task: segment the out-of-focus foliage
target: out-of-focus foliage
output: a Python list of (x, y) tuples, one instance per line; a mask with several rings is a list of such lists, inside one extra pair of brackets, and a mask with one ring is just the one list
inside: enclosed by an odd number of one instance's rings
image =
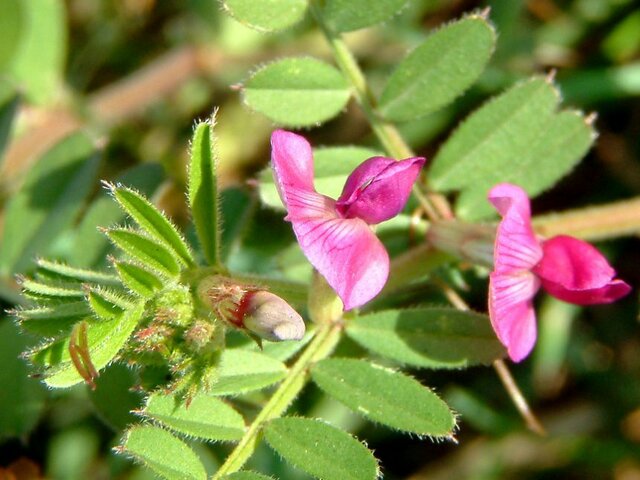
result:
[[(272, 209), (263, 207), (250, 179), (266, 166), (272, 121), (242, 106), (235, 86), (242, 85), (245, 103), (287, 125), (324, 125), (307, 133), (315, 145), (328, 145), (316, 151), (318, 190), (335, 198), (353, 159), (373, 155), (342, 147), (351, 143), (379, 149), (358, 109), (348, 102), (351, 92), (330, 62), (327, 47), (310, 20), (305, 1), (269, 1), (287, 9), (287, 15), (268, 15), (239, 0), (224, 2), (235, 18), (260, 30), (278, 31), (267, 37), (231, 19), (214, 0), (160, 1), (0, 0), (0, 197), (3, 221), (0, 248), (0, 295), (7, 310), (21, 306), (15, 274), (35, 275), (35, 256), (45, 256), (81, 267), (105, 267), (113, 246), (95, 227), (122, 224), (125, 215), (97, 182), (98, 177), (133, 187), (150, 199), (180, 227), (189, 224), (184, 193), (188, 188), (196, 228), (186, 232), (190, 246), (201, 242), (203, 256), (212, 262), (218, 239), (202, 237), (207, 222), (206, 191), (198, 198), (186, 172), (191, 137), (205, 141), (208, 131), (192, 137), (193, 118), (206, 118), (219, 105), (217, 140), (223, 226), (220, 255), (234, 271), (271, 272), (297, 280), (310, 274), (283, 218), (273, 182), (263, 173), (260, 196)], [(560, 210), (640, 195), (640, 32), (638, 6), (631, 0), (458, 1), (442, 0), (385, 1), (366, 15), (348, 6), (370, 2), (325, 1), (328, 24), (338, 31), (354, 31), (346, 36), (388, 118), (405, 121), (399, 129), (417, 151), (430, 159), (435, 189), (459, 191), (456, 210), (472, 218), (484, 217), (488, 210), (479, 203), (497, 168), (506, 173), (499, 180), (520, 181), (518, 166), (525, 164), (542, 175), (531, 180), (531, 193), (543, 193), (577, 162), (599, 131), (592, 150), (571, 175), (536, 200), (536, 211)], [(291, 410), (296, 414), (326, 418), (334, 427), (316, 421), (288, 418), (268, 424), (265, 441), (275, 449), (259, 449), (248, 467), (281, 479), (310, 478), (280, 461), (280, 455), (305, 472), (313, 448), (293, 450), (279, 442), (283, 435), (298, 437), (302, 446), (333, 437), (367, 475), (379, 467), (356, 437), (365, 442), (384, 466), (384, 478), (479, 478), (483, 479), (606, 478), (625, 480), (640, 476), (640, 344), (637, 295), (618, 304), (585, 310), (546, 299), (540, 301), (540, 340), (533, 358), (512, 370), (533, 407), (551, 434), (544, 439), (528, 435), (491, 369), (412, 371), (460, 414), (459, 445), (436, 444), (364, 423), (361, 417), (321, 392), (325, 390), (347, 405), (353, 399), (351, 378), (336, 386), (331, 363), (317, 365), (312, 373), (320, 388), (311, 385)], [(143, 377), (117, 364), (104, 370), (93, 393), (81, 385), (66, 391), (48, 391), (18, 355), (36, 342), (33, 332), (58, 335), (42, 323), (30, 330), (28, 325), (52, 314), (40, 312), (19, 332), (11, 316), (0, 317), (0, 476), (18, 459), (53, 479), (152, 478), (150, 474), (111, 452), (126, 426), (143, 418), (183, 433), (180, 438), (157, 426), (135, 426), (124, 439), (124, 448), (162, 474), (179, 459), (192, 478), (206, 478), (229, 453), (226, 444), (193, 442), (201, 424), (164, 424), (169, 406), (129, 390), (142, 383), (159, 384), (168, 373), (160, 368)], [(495, 54), (480, 74), (491, 46), (487, 26), (470, 41), (478, 50), (479, 77), (451, 84), (434, 99), (429, 81), (411, 76), (411, 65), (443, 24), (488, 7), (497, 38)], [(211, 395), (236, 396), (243, 418), (254, 418), (267, 394), (261, 390), (282, 380), (287, 371), (286, 362), (301, 345), (265, 345), (264, 353), (238, 337), (236, 347), (221, 357), (220, 377)], [(428, 331), (410, 351), (400, 337), (413, 323), (388, 313), (371, 313), (353, 322), (336, 354), (346, 358), (372, 353), (386, 376), (404, 364), (419, 367), (431, 361)], [(541, 110), (537, 126), (525, 125), (533, 140), (522, 145), (509, 145), (509, 130), (518, 122), (498, 123), (514, 109), (492, 115), (488, 98), (513, 94), (512, 83), (554, 71), (564, 108), (598, 112), (597, 120), (558, 110), (558, 99), (549, 84), (537, 79), (550, 104), (530, 103)], [(469, 318), (460, 319), (469, 350), (438, 352), (450, 364), (489, 362), (499, 347)], [(603, 244), (621, 276), (637, 287), (640, 283), (638, 237)], [(238, 413), (217, 397), (199, 411), (195, 397), (193, 416), (210, 422), (209, 408), (225, 412), (217, 440), (235, 439), (243, 426)], [(438, 272), (445, 281), (463, 285), (474, 309), (486, 309), (483, 275), (472, 269), (460, 273)], [(416, 284), (402, 292), (405, 303), (444, 303), (439, 293)], [(454, 182), (447, 155), (461, 148), (475, 176)], [(429, 108), (401, 99), (394, 89), (399, 77), (416, 85), (416, 95), (432, 102)], [(146, 244), (125, 230), (111, 230), (113, 242), (138, 253)], [(311, 78), (291, 74), (296, 57), (321, 57)], [(305, 100), (285, 122), (277, 115), (296, 94)], [(153, 278), (142, 279), (125, 262), (117, 265), (144, 288), (153, 292)], [(560, 145), (569, 132), (580, 138), (571, 149), (548, 150), (550, 138)], [(67, 328), (87, 312), (56, 313), (57, 318), (70, 318)], [(173, 275), (178, 269), (157, 256), (150, 259)], [(409, 391), (415, 383), (404, 374), (393, 380)], [(80, 381), (74, 369), (62, 369), (61, 380)], [(445, 95), (458, 100), (435, 112)], [(393, 321), (404, 325), (386, 337), (385, 331)], [(150, 442), (160, 443), (167, 452), (158, 457)], [(255, 478), (247, 471), (228, 478)], [(489, 163), (485, 148), (496, 153)], [(171, 410), (170, 423), (181, 419)]]

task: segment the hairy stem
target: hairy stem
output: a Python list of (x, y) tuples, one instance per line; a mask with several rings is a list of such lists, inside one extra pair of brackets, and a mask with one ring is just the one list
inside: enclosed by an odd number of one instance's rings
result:
[(532, 220), (536, 232), (546, 237), (562, 234), (566, 234), (591, 241), (603, 240), (628, 235), (640, 234), (640, 198), (636, 197), (631, 199), (598, 206), (589, 207), (556, 214), (552, 214), (536, 217)]
[[(340, 35), (330, 29), (323, 20), (320, 10), (317, 5), (316, 0), (312, 0), (310, 4), (312, 13), (323, 32), (332, 50), (336, 62), (341, 70), (353, 87), (355, 98), (363, 111), (374, 133), (388, 154), (395, 158), (401, 159), (415, 156), (415, 154), (402, 137), (395, 125), (383, 119), (376, 111), (377, 100), (368, 86), (366, 79), (356, 60)], [(452, 217), (451, 210), (445, 198), (435, 193), (428, 193), (424, 196), (418, 186), (414, 186), (413, 192), (421, 203), (427, 214), (432, 220)]]
[(303, 353), (291, 368), (284, 380), (268, 402), (260, 412), (236, 447), (213, 477), (214, 480), (219, 479), (226, 475), (240, 470), (253, 453), (260, 439), (263, 428), (268, 421), (279, 417), (283, 414), (305, 385), (308, 379), (308, 369), (314, 363), (329, 356), (340, 339), (342, 328), (339, 323), (328, 323), (318, 327), (315, 336)]

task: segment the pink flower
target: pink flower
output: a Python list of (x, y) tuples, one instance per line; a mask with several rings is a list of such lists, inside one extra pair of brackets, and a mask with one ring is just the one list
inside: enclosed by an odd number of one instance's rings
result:
[(391, 219), (401, 211), (409, 197), (411, 188), (425, 162), (425, 158), (412, 158), (400, 161), (382, 157), (374, 157), (367, 160), (355, 169), (348, 178), (342, 193), (337, 201), (316, 192), (314, 185), (313, 159), (311, 147), (303, 137), (283, 130), (277, 130), (272, 135), (272, 166), (279, 193), (288, 213), (286, 220), (290, 221), (302, 250), (313, 266), (324, 276), (328, 283), (338, 294), (347, 310), (363, 305), (380, 292), (387, 279), (389, 267), (388, 253), (368, 225)]
[(545, 240), (538, 239), (532, 230), (529, 200), (523, 188), (507, 183), (495, 186), (489, 193), (488, 198), (503, 218), (498, 227), (494, 249), (494, 271), (490, 274), (489, 297), (489, 314), (494, 329), (501, 342), (507, 347), (510, 358), (517, 362), (527, 356), (533, 348), (536, 338), (536, 322), (532, 299), (541, 286), (550, 294), (566, 302), (582, 305), (609, 303), (618, 299), (630, 292), (630, 286), (623, 281), (614, 278), (615, 272), (596, 248), (585, 242), (569, 236), (558, 236)]

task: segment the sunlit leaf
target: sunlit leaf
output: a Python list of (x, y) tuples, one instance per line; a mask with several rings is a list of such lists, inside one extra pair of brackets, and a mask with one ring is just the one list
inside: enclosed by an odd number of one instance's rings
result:
[(242, 416), (226, 403), (219, 399), (205, 394), (194, 395), (188, 406), (181, 402), (174, 396), (157, 393), (150, 396), (141, 414), (158, 422), (180, 433), (208, 440), (216, 440), (227, 441), (240, 439), (244, 435), (245, 425)]
[(276, 419), (267, 424), (264, 433), (266, 441), (280, 455), (291, 464), (317, 478), (325, 480), (375, 480), (379, 474), (377, 462), (371, 451), (356, 439), (347, 433), (320, 420), (304, 418), (289, 418)]
[(408, 2), (408, 0), (325, 0), (322, 12), (322, 16), (325, 22), (334, 30), (338, 32), (345, 32), (359, 29), (380, 23), (388, 20), (401, 10)]
[[(97, 370), (101, 369), (114, 359), (126, 342), (141, 318), (145, 307), (141, 304), (126, 312), (116, 319), (107, 321), (103, 320), (99, 321), (88, 319), (87, 338), (91, 361)], [(30, 359), (36, 365), (41, 367), (46, 376), (45, 381), (50, 387), (63, 388), (80, 383), (83, 379), (74, 366), (69, 351), (70, 338), (66, 338), (31, 352)]]
[(244, 102), (253, 109), (264, 114), (277, 123), (287, 126), (310, 126), (319, 124), (337, 115), (345, 106), (350, 96), (350, 89), (342, 75), (335, 67), (314, 58), (287, 58), (269, 64), (256, 71), (245, 84), (242, 91)]
[(221, 0), (226, 11), (230, 13), (236, 20), (246, 25), (259, 31), (270, 32), (285, 29), (299, 22), (305, 15), (307, 7), (307, 0), (260, 0), (260, 4), (258, 7), (254, 0)]
[(87, 303), (84, 300), (71, 302), (55, 303), (50, 305), (21, 309), (15, 311), (16, 315), (19, 319), (21, 327), (30, 332), (47, 337), (56, 337), (61, 334), (69, 331), (74, 324), (81, 319), (89, 315), (91, 311)]
[(220, 246), (221, 229), (219, 197), (217, 182), (217, 153), (213, 129), (214, 121), (209, 122), (203, 122), (196, 125), (191, 144), (188, 187), (190, 208), (200, 245), (207, 261), (211, 265), (218, 265), (220, 261)]
[(68, 281), (74, 281), (82, 283), (90, 283), (114, 286), (119, 285), (118, 278), (112, 274), (98, 271), (79, 268), (74, 267), (67, 264), (43, 259), (38, 259), (36, 263), (39, 269), (37, 273), (39, 277), (43, 275), (47, 278), (57, 278)]
[[(64, 65), (66, 46), (66, 31), (65, 4), (57, 0), (40, 0), (36, 1), (20, 1), (21, 17), (19, 39), (16, 45), (16, 50), (11, 61), (11, 72), (16, 80), (23, 88), (27, 97), (37, 103), (46, 103), (54, 98), (60, 87)], [(3, 17), (5, 12), (3, 2)]]
[(2, 15), (0, 15), (0, 71), (6, 71), (11, 62), (16, 55), (21, 38), (21, 33), (24, 33), (24, 13), (21, 7), (22, 0), (3, 0), (2, 7)]
[(122, 207), (150, 237), (160, 242), (169, 249), (187, 266), (192, 266), (194, 262), (189, 248), (174, 225), (150, 202), (139, 193), (127, 187), (113, 187), (113, 194), (116, 200)]
[(455, 212), (464, 219), (477, 219), (490, 215), (493, 211), (486, 199), (487, 192), (496, 183), (509, 182), (521, 185), (530, 195), (534, 196), (552, 186), (572, 169), (586, 152), (595, 138), (593, 128), (580, 113), (572, 111), (556, 112), (560, 97), (554, 86), (545, 78), (534, 78), (517, 85), (487, 103), (468, 117), (439, 150), (429, 174), (432, 187), (442, 191), (461, 189), (462, 193)]
[(206, 480), (207, 476), (205, 469), (198, 457), (184, 442), (162, 428), (150, 426), (135, 426), (127, 431), (120, 448), (121, 452), (132, 457), (146, 466), (162, 477), (169, 480)]
[[(124, 212), (107, 192), (103, 192), (88, 208), (80, 224), (75, 231), (70, 259), (70, 263), (77, 266), (88, 267), (105, 264), (105, 259), (107, 255), (113, 248), (106, 236), (95, 227), (97, 226), (108, 227), (122, 221), (125, 216)], [(115, 183), (121, 183), (130, 187), (135, 188), (143, 194), (150, 196), (156, 189), (162, 180), (163, 176), (162, 166), (155, 163), (147, 163), (131, 168), (115, 179)]]
[(283, 363), (263, 354), (239, 349), (227, 349), (222, 353), (217, 380), (213, 381), (209, 392), (213, 395), (233, 395), (264, 388), (277, 382), (285, 377), (287, 370)]
[(171, 252), (164, 246), (152, 240), (140, 233), (125, 229), (110, 229), (106, 233), (110, 240), (119, 248), (125, 252), (133, 259), (167, 276), (174, 276), (178, 274), (180, 269), (177, 261)]
[(391, 76), (381, 95), (379, 110), (384, 117), (394, 121), (406, 121), (428, 114), (448, 104), (470, 87), (483, 71), (494, 49), (496, 37), (494, 29), (483, 17), (472, 15), (459, 21), (446, 25), (428, 37), (426, 41), (409, 54), (398, 66)]
[(430, 368), (458, 368), (478, 364), (489, 364), (504, 355), (504, 350), (494, 334), (487, 316), (448, 308), (419, 308), (407, 310), (396, 310), (382, 311), (358, 317), (347, 324), (347, 334), (358, 343), (375, 353), (408, 365)]
[(224, 476), (222, 480), (274, 480), (273, 477), (268, 476), (254, 472), (250, 471), (240, 471)]
[(456, 423), (454, 415), (445, 403), (438, 396), (415, 380), (399, 372), (381, 367), (365, 360), (333, 358), (321, 361), (312, 368), (312, 378), (324, 391), (357, 412), (370, 419), (394, 428), (421, 435), (440, 437), (451, 435)]
[(162, 288), (162, 281), (152, 273), (139, 266), (132, 263), (118, 261), (114, 263), (116, 269), (124, 286), (133, 292), (143, 297), (151, 297), (154, 293)]

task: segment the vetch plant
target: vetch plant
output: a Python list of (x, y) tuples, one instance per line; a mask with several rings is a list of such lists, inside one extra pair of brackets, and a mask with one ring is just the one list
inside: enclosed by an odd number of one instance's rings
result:
[[(273, 0), (258, 7), (250, 0), (229, 0), (221, 3), (235, 19), (264, 33), (288, 28), (309, 14), (329, 45), (335, 65), (309, 57), (282, 58), (252, 71), (240, 88), (244, 104), (286, 128), (315, 127), (339, 115), (351, 99), (359, 107), (377, 143), (373, 147), (335, 146), (313, 148), (301, 134), (275, 128), (271, 136), (271, 165), (258, 176), (259, 192), (220, 191), (215, 121), (198, 122), (194, 128), (186, 177), (186, 196), (191, 224), (183, 231), (143, 193), (121, 181), (104, 184), (126, 218), (121, 224), (100, 226), (110, 243), (108, 269), (77, 268), (65, 262), (39, 259), (34, 273), (20, 278), (25, 304), (14, 311), (22, 328), (42, 338), (25, 356), (50, 388), (66, 388), (83, 383), (100, 393), (103, 375), (124, 364), (145, 400), (135, 407), (136, 421), (127, 425), (116, 450), (167, 479), (264, 479), (253, 456), (263, 442), (288, 464), (316, 478), (334, 480), (374, 480), (384, 474), (384, 467), (349, 424), (333, 424), (297, 401), (310, 383), (363, 419), (415, 437), (455, 442), (459, 417), (445, 394), (424, 385), (425, 371), (493, 365), (530, 428), (541, 430), (502, 359), (507, 355), (517, 362), (526, 357), (535, 343), (534, 295), (540, 286), (558, 298), (581, 305), (614, 301), (630, 290), (595, 247), (567, 235), (542, 240), (533, 229), (528, 199), (556, 185), (580, 160), (595, 139), (592, 116), (560, 107), (560, 95), (551, 75), (523, 79), (470, 113), (440, 146), (430, 162), (413, 152), (398, 128), (398, 122), (424, 122), (462, 96), (482, 74), (495, 48), (496, 34), (487, 11), (471, 13), (432, 32), (392, 69), (376, 91), (341, 34), (387, 21), (403, 9), (406, 1)], [(19, 273), (44, 241), (31, 241), (41, 225), (34, 218), (0, 252), (0, 267)], [(489, 311), (474, 312), (463, 297), (465, 275), (487, 286)], [(87, 140), (74, 137), (51, 152), (47, 165), (77, 162), (65, 157), (69, 144), (88, 158), (93, 150)], [(231, 448), (217, 448), (219, 464), (202, 460), (198, 442), (228, 442)], [(57, 176), (50, 186), (64, 198), (75, 191)], [(25, 192), (7, 211), (9, 220), (31, 200)], [(25, 181), (29, 192), (36, 192), (46, 176), (46, 170)], [(278, 239), (269, 238), (269, 222), (279, 224)], [(59, 200), (69, 215), (81, 209)], [(496, 228), (492, 204), (503, 218)], [(86, 161), (85, 170), (95, 172), (95, 162)]]

